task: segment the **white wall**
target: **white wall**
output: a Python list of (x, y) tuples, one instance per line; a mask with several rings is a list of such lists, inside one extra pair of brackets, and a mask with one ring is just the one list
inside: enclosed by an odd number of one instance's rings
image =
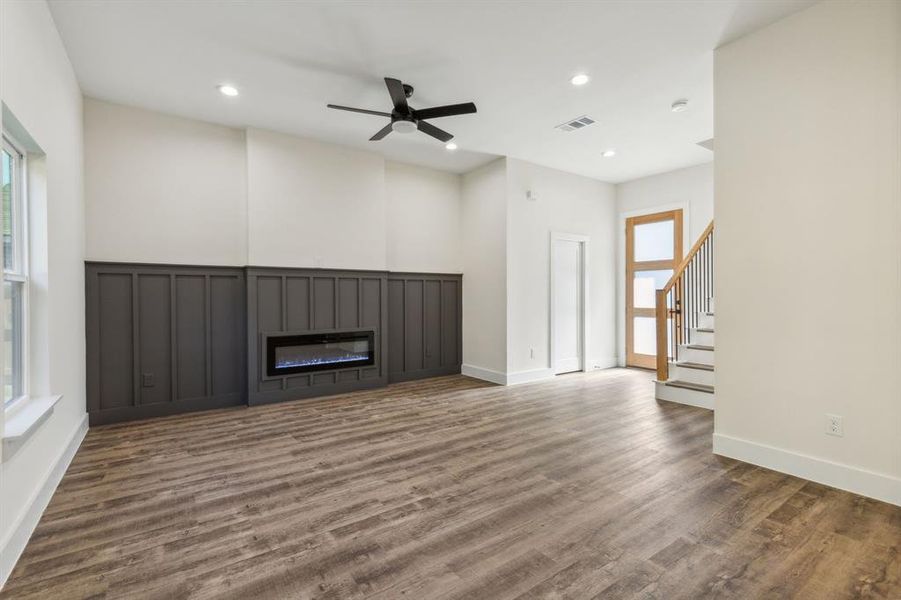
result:
[(705, 164), (654, 175), (618, 184), (616, 185), (617, 209), (620, 214), (647, 214), (675, 208), (683, 208), (684, 212), (683, 216), (686, 227), (684, 234), (684, 245), (687, 251), (713, 218), (714, 202), (714, 163), (710, 162)]
[(246, 163), (243, 131), (86, 98), (84, 103), (85, 189), (87, 216), (86, 256), (90, 260), (212, 265), (245, 264), (247, 252), (246, 211)]
[[(715, 55), (717, 382), (714, 450), (721, 453), (901, 504), (901, 152), (899, 133), (899, 44), (901, 40), (901, 6), (896, 2), (822, 2), (724, 47)], [(844, 438), (824, 434), (826, 413), (844, 416)]]
[(462, 179), (460, 175), (394, 162), (386, 162), (387, 240), (387, 269), (394, 271), (418, 272), (423, 271), (458, 273), (463, 271), (461, 215)]
[(505, 378), (507, 367), (507, 340), (506, 239), (506, 159), (499, 159), (463, 176), (462, 213), (463, 276), (463, 353), (464, 373), (501, 382)]
[(311, 141), (283, 134), (249, 128), (247, 132), (249, 264), (261, 266), (322, 267), (381, 270), (386, 268), (385, 161), (380, 155), (340, 146)]
[[(588, 329), (588, 354), (585, 360), (588, 368), (604, 368), (616, 365), (615, 297), (616, 213), (615, 186), (596, 180), (507, 158), (508, 207), (507, 222), (507, 326), (508, 330), (507, 367), (508, 377), (515, 381), (552, 374), (549, 331), (550, 265), (550, 232), (559, 232), (583, 235), (590, 237), (588, 263), (589, 303), (587, 313)], [(531, 191), (538, 200), (527, 200), (526, 191)]]
[(461, 223), (461, 176), (399, 163), (387, 163), (380, 155), (262, 130), (244, 131), (87, 98), (84, 103), (87, 254), (89, 260), (181, 264), (343, 268), (433, 272), (462, 272)]
[(619, 365), (625, 365), (625, 218), (633, 216), (677, 209), (683, 209), (683, 248), (686, 254), (713, 218), (714, 202), (714, 166), (712, 162), (618, 184), (616, 188), (617, 206), (619, 221), (617, 229), (617, 351)]
[(50, 417), (13, 453), (4, 452), (0, 478), (0, 582), (4, 581), (25, 544), (69, 459), (87, 428), (85, 408), (84, 289), (84, 215), (83, 194), (82, 99), (76, 79), (46, 4), (42, 2), (3, 1), (0, 17), (0, 71), (2, 78), (2, 100), (46, 154), (39, 166), (46, 174), (46, 231), (47, 237), (46, 272), (35, 285), (47, 287), (35, 291), (42, 298), (41, 309), (32, 317), (43, 320), (48, 347), (46, 353), (47, 369), (39, 386), (63, 397)]

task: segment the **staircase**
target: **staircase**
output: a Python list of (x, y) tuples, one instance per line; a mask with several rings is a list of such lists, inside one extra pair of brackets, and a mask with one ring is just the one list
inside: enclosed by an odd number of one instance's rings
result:
[(656, 312), (657, 326), (657, 365), (656, 398), (709, 409), (714, 409), (714, 341), (715, 325), (713, 291), (713, 222), (711, 222), (665, 286), (657, 292)]
[(678, 359), (672, 360), (668, 359), (668, 377), (663, 381), (656, 381), (656, 398), (709, 409), (714, 409), (714, 336), (715, 322), (712, 298), (709, 302), (711, 310), (700, 314), (698, 321), (699, 326), (691, 329), (690, 334), (691, 343), (680, 344), (677, 349)]

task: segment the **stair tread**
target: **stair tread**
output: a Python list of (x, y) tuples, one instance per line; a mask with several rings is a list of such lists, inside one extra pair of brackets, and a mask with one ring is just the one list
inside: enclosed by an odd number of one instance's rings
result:
[(708, 393), (714, 393), (714, 386), (689, 382), (678, 380), (668, 380), (664, 383), (668, 386), (693, 390)]
[(679, 361), (679, 362), (671, 363), (676, 366), (690, 369), (694, 369), (710, 371), (714, 371), (714, 366), (705, 364), (688, 361)]
[(689, 344), (684, 347), (690, 349), (710, 351), (714, 351), (714, 346), (697, 344)]
[(716, 331), (712, 328), (702, 328), (698, 327), (700, 328), (694, 328), (694, 331), (704, 333), (713, 333)]

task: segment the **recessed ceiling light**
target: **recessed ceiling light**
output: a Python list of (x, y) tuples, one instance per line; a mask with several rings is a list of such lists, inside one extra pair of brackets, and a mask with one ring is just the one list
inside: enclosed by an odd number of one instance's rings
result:
[(677, 112), (682, 112), (686, 110), (688, 106), (688, 100), (684, 99), (680, 99), (672, 103), (671, 108), (672, 112), (679, 113)]
[(613, 157), (617, 154), (615, 149), (607, 149), (609, 150), (605, 150), (602, 154), (603, 157), (608, 158)]
[(584, 85), (589, 81), (589, 77), (585, 74), (578, 74), (574, 76), (570, 80), (573, 86), (580, 86)]
[(456, 143), (452, 142), (448, 142), (445, 147), (448, 150), (452, 151), (457, 149), (458, 147)]
[(231, 85), (224, 84), (224, 85), (217, 86), (219, 90), (223, 95), (231, 97), (238, 96), (239, 92), (237, 88)]

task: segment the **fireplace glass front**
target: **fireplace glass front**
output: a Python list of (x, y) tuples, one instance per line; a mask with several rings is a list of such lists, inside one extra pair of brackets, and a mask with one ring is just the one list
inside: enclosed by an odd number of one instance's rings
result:
[(375, 361), (374, 331), (341, 332), (266, 337), (267, 375), (271, 377), (290, 374), (333, 370), (372, 365)]

